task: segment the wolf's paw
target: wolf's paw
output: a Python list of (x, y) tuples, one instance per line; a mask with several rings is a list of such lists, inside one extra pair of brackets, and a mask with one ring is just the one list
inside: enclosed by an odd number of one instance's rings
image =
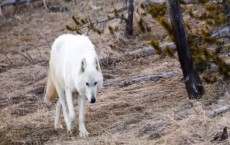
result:
[(73, 135), (73, 134), (72, 130), (68, 130), (67, 132), (67, 136), (70, 137), (74, 136)]
[(55, 124), (54, 128), (56, 129), (54, 130), (63, 129), (64, 128), (63, 125), (60, 124), (58, 125)]
[(89, 134), (89, 133), (86, 129), (82, 129), (82, 131), (81, 129), (79, 134), (81, 138), (84, 138), (88, 136)]
[(53, 104), (52, 103), (47, 97), (44, 97), (44, 102), (48, 108), (49, 107)]

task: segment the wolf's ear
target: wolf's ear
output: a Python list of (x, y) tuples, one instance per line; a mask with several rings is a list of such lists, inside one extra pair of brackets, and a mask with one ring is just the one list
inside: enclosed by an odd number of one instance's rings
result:
[(97, 58), (94, 58), (94, 63), (96, 67), (96, 70), (100, 71), (98, 70), (100, 70), (100, 66)]
[(84, 57), (81, 62), (81, 72), (83, 73), (85, 71), (86, 67), (87, 63), (86, 65), (86, 59)]

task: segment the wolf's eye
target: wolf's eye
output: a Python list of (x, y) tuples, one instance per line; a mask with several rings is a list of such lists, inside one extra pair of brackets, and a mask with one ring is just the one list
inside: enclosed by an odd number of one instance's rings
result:
[(87, 86), (89, 86), (89, 83), (86, 83)]
[(94, 86), (98, 85), (97, 84), (97, 82), (94, 82)]

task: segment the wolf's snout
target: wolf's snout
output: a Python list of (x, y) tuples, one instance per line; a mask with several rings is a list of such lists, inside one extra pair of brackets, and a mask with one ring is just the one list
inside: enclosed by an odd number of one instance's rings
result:
[(95, 103), (96, 101), (95, 97), (92, 97), (90, 101), (90, 103)]

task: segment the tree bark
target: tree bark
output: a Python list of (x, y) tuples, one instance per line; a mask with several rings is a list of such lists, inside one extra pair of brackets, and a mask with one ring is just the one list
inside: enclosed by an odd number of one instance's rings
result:
[(129, 3), (128, 10), (128, 17), (126, 23), (126, 34), (129, 35), (129, 36), (133, 34), (133, 19), (134, 5), (133, 4), (134, 0), (129, 0), (129, 1), (128, 5)]
[(198, 74), (194, 64), (191, 52), (188, 41), (188, 39), (185, 28), (184, 27), (184, 23), (182, 15), (180, 9), (179, 1), (177, 0), (167, 0), (167, 6), (171, 23), (172, 23), (172, 28), (175, 39), (175, 42), (177, 47), (177, 51), (182, 70), (185, 81), (185, 84), (189, 98), (189, 99), (200, 98), (204, 93), (204, 89), (202, 85), (201, 80)]

